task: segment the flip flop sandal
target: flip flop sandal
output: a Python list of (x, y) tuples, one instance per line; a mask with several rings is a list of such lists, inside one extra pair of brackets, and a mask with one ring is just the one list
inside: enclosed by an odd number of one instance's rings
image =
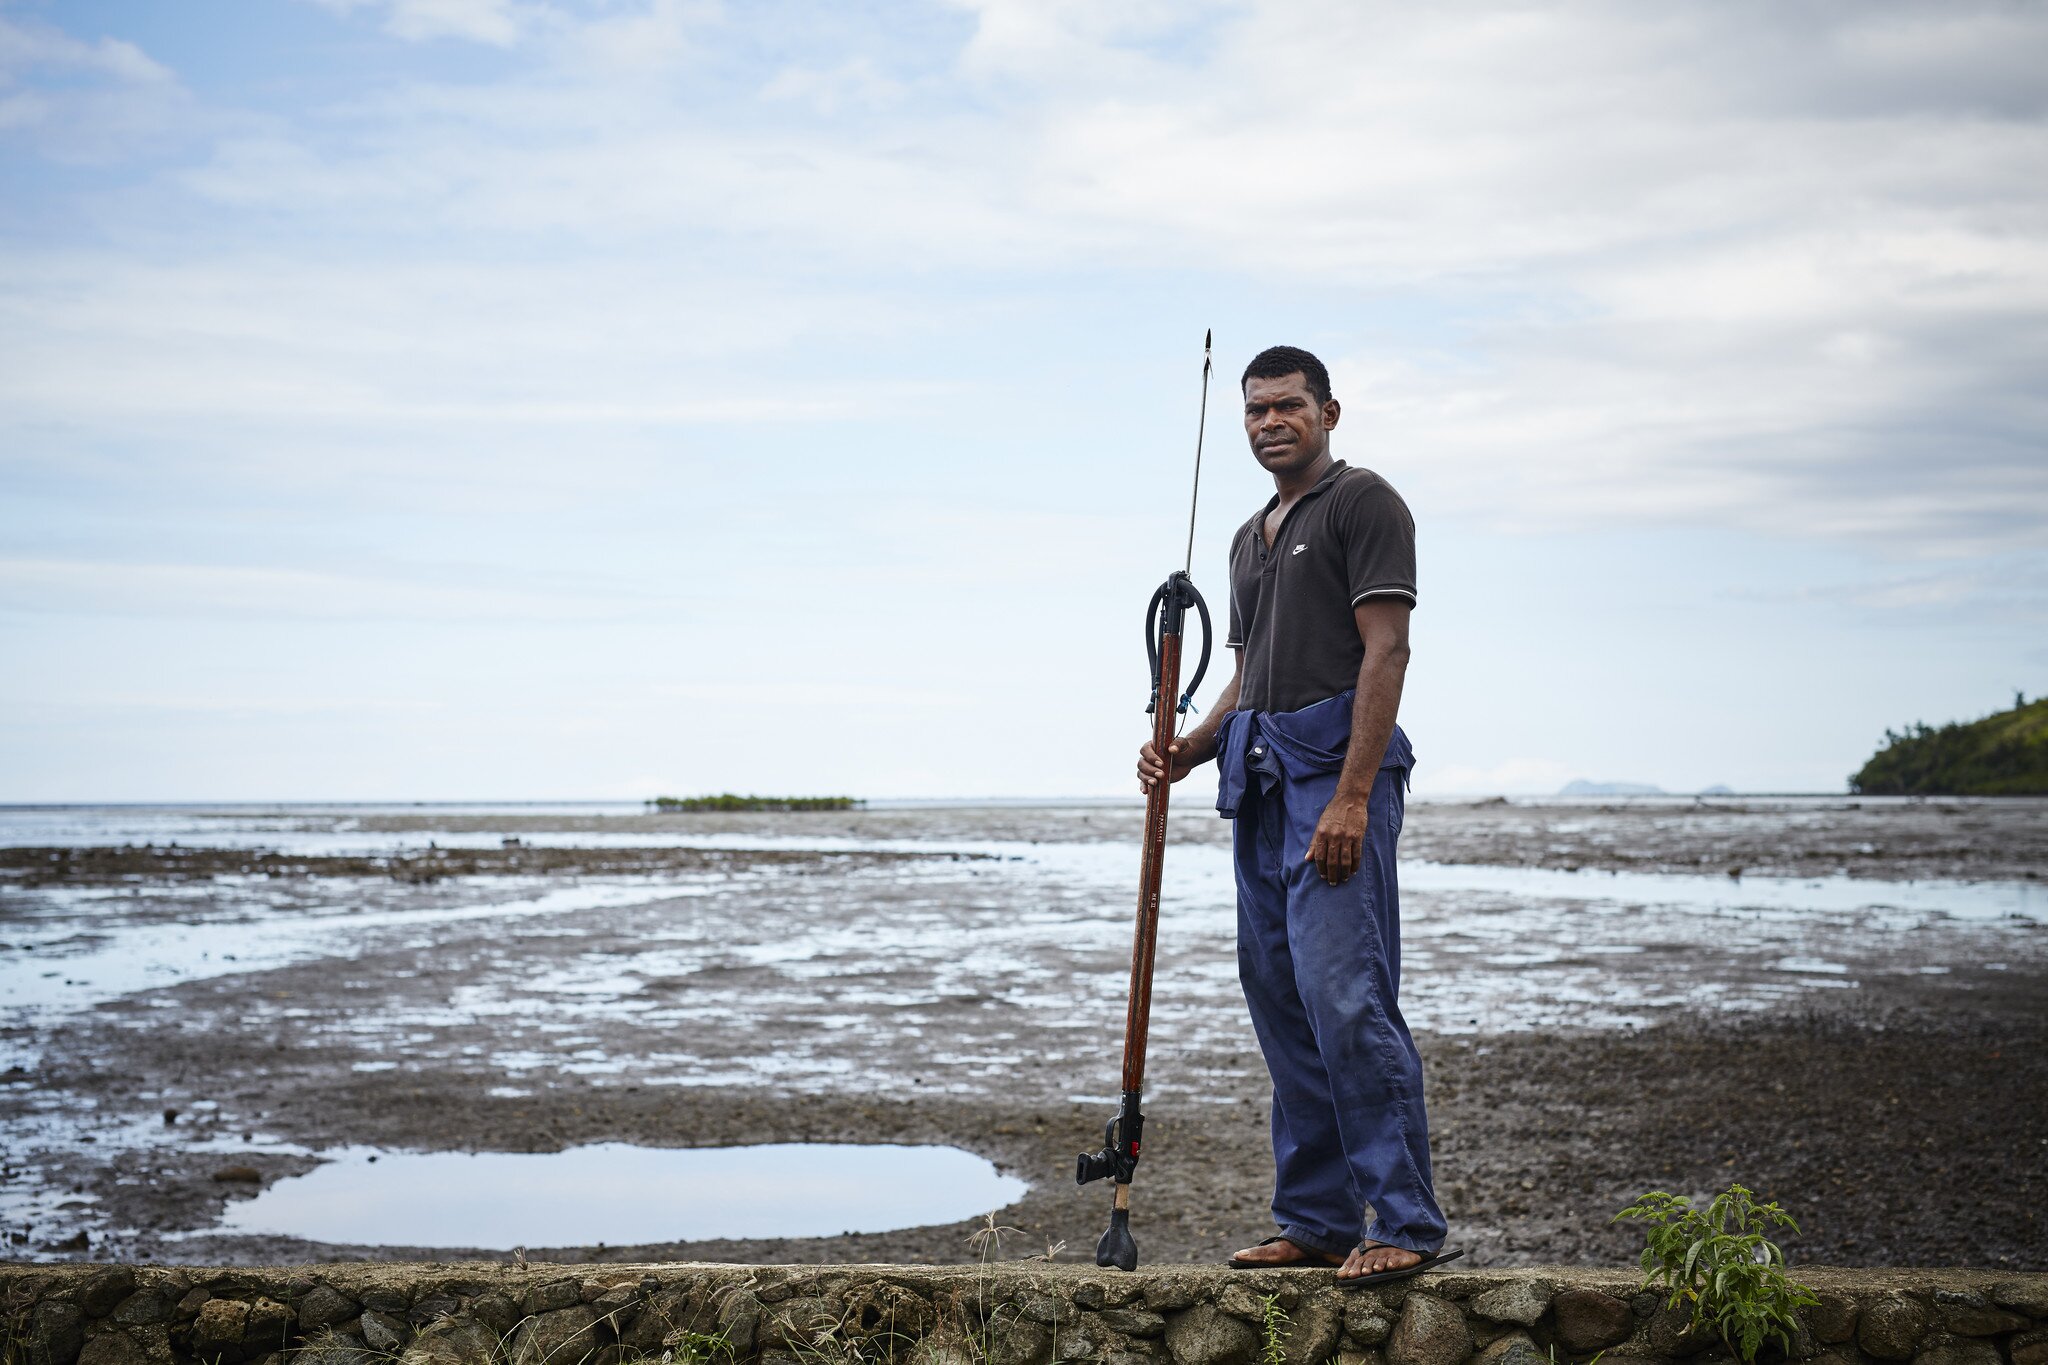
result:
[(1331, 1259), (1325, 1258), (1324, 1254), (1302, 1246), (1283, 1236), (1276, 1235), (1262, 1240), (1255, 1245), (1264, 1246), (1284, 1241), (1294, 1246), (1303, 1253), (1302, 1258), (1294, 1261), (1278, 1262), (1246, 1261), (1233, 1256), (1226, 1264), (1231, 1269), (1330, 1269), (1343, 1264), (1343, 1258)]
[(1413, 1277), (1442, 1264), (1463, 1257), (1463, 1249), (1449, 1248), (1425, 1257), (1416, 1264), (1396, 1270), (1384, 1271), (1357, 1277), (1339, 1277), (1334, 1281), (1339, 1289), (1354, 1289)]

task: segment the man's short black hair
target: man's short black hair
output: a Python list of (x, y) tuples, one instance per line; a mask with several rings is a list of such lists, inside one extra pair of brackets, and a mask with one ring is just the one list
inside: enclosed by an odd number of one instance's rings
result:
[(1307, 350), (1288, 346), (1274, 346), (1261, 352), (1253, 358), (1243, 373), (1240, 384), (1241, 393), (1251, 378), (1276, 379), (1299, 373), (1304, 377), (1308, 388), (1319, 404), (1330, 401), (1332, 394), (1328, 372), (1320, 360)]

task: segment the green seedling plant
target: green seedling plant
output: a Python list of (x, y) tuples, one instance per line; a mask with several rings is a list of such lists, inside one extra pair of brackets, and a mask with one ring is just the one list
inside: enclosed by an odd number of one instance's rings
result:
[(1259, 1358), (1260, 1365), (1284, 1365), (1285, 1359), (1284, 1333), (1291, 1324), (1290, 1315), (1281, 1307), (1278, 1295), (1268, 1294), (1259, 1299), (1261, 1310), (1261, 1342)]
[(1691, 1303), (1691, 1330), (1711, 1327), (1742, 1361), (1752, 1362), (1767, 1339), (1789, 1353), (1799, 1308), (1818, 1303), (1817, 1295), (1785, 1274), (1783, 1251), (1765, 1234), (1774, 1227), (1799, 1231), (1796, 1223), (1775, 1201), (1758, 1205), (1749, 1189), (1734, 1183), (1701, 1211), (1686, 1198), (1661, 1191), (1649, 1192), (1618, 1213), (1612, 1221), (1636, 1221), (1645, 1225), (1646, 1245), (1640, 1260), (1646, 1288), (1659, 1286), (1668, 1291), (1667, 1309)]

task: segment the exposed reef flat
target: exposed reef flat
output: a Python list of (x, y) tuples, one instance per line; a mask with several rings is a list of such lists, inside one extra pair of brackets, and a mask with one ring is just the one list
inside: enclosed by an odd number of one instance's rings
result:
[[(342, 1149), (542, 1152), (609, 1141), (668, 1147), (814, 1141), (957, 1145), (1032, 1184), (1001, 1216), (1025, 1250), (1092, 1247), (1106, 1196), (1071, 1185), (1073, 1153), (1098, 1141), (1113, 1089), (1135, 814), (1119, 808), (993, 809), (699, 817), (403, 813), (275, 817), (234, 837), (181, 825), (176, 853), (46, 837), (0, 858), (15, 873), (0, 902), (0, 969), (8, 970), (0, 1220), (17, 1255), (223, 1263), (510, 1254), (504, 1246), (347, 1246), (209, 1231), (225, 1207)], [(1739, 1178), (1800, 1218), (1794, 1261), (2048, 1269), (2048, 931), (2025, 913), (1972, 920), (1903, 901), (1901, 886), (1864, 878), (1872, 908), (1749, 908), (1741, 887), (1718, 870), (1674, 879), (1661, 909), (1558, 874), (1533, 890), (1415, 891), (1409, 992), (1421, 1019), (1442, 1199), (1475, 1266), (1625, 1261), (1633, 1241), (1605, 1220), (1645, 1188), (1707, 1193)], [(1137, 1230), (1148, 1262), (1210, 1262), (1270, 1229), (1263, 1083), (1232, 980), (1221, 823), (1190, 815), (1176, 826)], [(1640, 853), (1662, 877), (1723, 849), (1817, 872), (1839, 851), (1883, 835), (1888, 851), (1851, 866), (2032, 880), (2042, 868), (2039, 808), (2007, 803), (1798, 807), (1414, 806), (1407, 850), (1446, 863), (1581, 866)], [(537, 1236), (527, 1250), (561, 1261), (969, 1262), (975, 1221), (853, 1236), (549, 1247)]]

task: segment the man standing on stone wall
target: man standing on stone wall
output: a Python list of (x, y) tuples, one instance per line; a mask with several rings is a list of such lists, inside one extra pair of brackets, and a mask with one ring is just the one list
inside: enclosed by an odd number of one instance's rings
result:
[[(1277, 346), (1259, 354), (1243, 373), (1244, 421), (1253, 456), (1272, 475), (1277, 493), (1237, 533), (1231, 545), (1229, 635), (1237, 670), (1207, 719), (1169, 747), (1173, 782), (1212, 757), (1219, 762), (1219, 813), (1234, 819), (1240, 977), (1273, 1085), (1271, 1120), (1278, 1234), (1235, 1254), (1232, 1266), (1337, 1266), (1340, 1283), (1405, 1278), (1460, 1253), (1441, 1250), (1447, 1226), (1433, 1193), (1420, 1059), (1398, 1006), (1399, 918), (1395, 857), (1413, 751), (1396, 721), (1409, 652), (1408, 623), (1416, 598), (1414, 524), (1405, 503), (1381, 476), (1332, 458), (1329, 438), (1341, 415), (1324, 365), (1306, 350)], [(1140, 752), (1137, 774), (1146, 789), (1167, 774), (1149, 741)]]

